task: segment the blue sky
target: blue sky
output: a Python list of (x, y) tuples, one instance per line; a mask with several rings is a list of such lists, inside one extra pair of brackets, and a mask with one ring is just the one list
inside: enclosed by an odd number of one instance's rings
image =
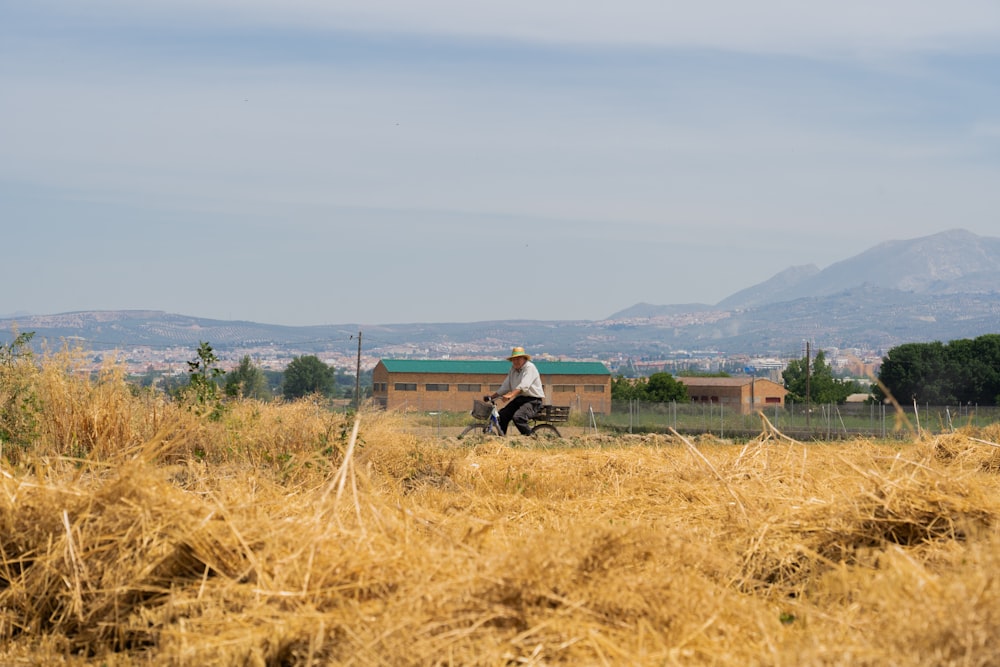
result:
[(974, 0), (915, 4), (901, 0), (820, 2), (710, 0), (693, 4), (646, 0), (546, 2), (244, 0), (94, 0), (84, 3), (0, 0), (0, 218), (3, 222), (0, 314), (135, 308), (282, 324), (462, 322), (492, 319), (600, 319), (635, 303), (713, 303), (795, 264), (827, 266), (888, 240), (914, 238), (956, 228), (997, 237), (1000, 183), (1000, 3)]

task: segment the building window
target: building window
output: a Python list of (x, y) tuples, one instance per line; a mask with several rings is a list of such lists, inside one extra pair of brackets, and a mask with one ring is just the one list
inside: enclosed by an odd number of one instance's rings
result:
[(416, 383), (395, 383), (394, 387), (396, 391), (416, 391), (417, 387)]
[(373, 383), (373, 392), (386, 392), (388, 388), (387, 383), (381, 382)]
[(605, 385), (584, 385), (584, 393), (604, 393), (605, 389)]
[(425, 386), (425, 390), (429, 392), (445, 392), (449, 391), (450, 384), (432, 383), (426, 383)]
[(498, 392), (500, 388), (503, 385), (497, 384), (493, 384), (489, 385), (489, 390), (492, 392)]
[(477, 393), (481, 391), (481, 384), (461, 384), (456, 385), (459, 392), (475, 392)]
[(552, 393), (575, 393), (576, 389), (576, 386), (571, 384), (556, 384), (551, 385)]

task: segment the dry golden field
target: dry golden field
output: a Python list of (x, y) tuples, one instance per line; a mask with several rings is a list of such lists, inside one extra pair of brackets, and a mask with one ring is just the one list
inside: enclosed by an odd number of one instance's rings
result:
[(215, 421), (169, 401), (131, 391), (116, 368), (93, 380), (76, 375), (68, 358), (49, 358), (30, 379), (41, 417), (31, 446), (3, 443), (0, 489), (0, 665), (998, 665), (1000, 626), (1000, 427), (887, 442), (796, 443), (763, 426), (757, 441), (732, 443), (707, 438), (580, 436), (562, 440), (440, 438), (407, 434), (398, 415), (362, 410), (356, 421), (307, 401), (285, 404), (233, 401)]

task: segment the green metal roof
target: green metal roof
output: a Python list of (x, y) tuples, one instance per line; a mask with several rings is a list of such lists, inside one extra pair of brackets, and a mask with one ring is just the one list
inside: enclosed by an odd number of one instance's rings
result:
[[(381, 362), (390, 373), (422, 373), (483, 374), (506, 375), (512, 365), (507, 361), (472, 360), (426, 360), (404, 359), (382, 359)], [(610, 371), (600, 362), (549, 361), (533, 360), (541, 375), (610, 375)]]

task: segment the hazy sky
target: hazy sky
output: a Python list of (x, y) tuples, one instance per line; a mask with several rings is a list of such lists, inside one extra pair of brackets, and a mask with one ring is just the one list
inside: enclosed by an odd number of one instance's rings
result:
[(87, 2), (0, 0), (0, 217), (2, 228), (0, 314), (134, 308), (281, 324), (460, 322), (494, 319), (600, 319), (636, 303), (713, 303), (796, 264), (830, 265), (886, 240), (915, 238), (954, 228), (1000, 236), (1000, 4), (993, 0), (803, 2), (799, 0), (603, 0), (428, 0), (91, 0)]

